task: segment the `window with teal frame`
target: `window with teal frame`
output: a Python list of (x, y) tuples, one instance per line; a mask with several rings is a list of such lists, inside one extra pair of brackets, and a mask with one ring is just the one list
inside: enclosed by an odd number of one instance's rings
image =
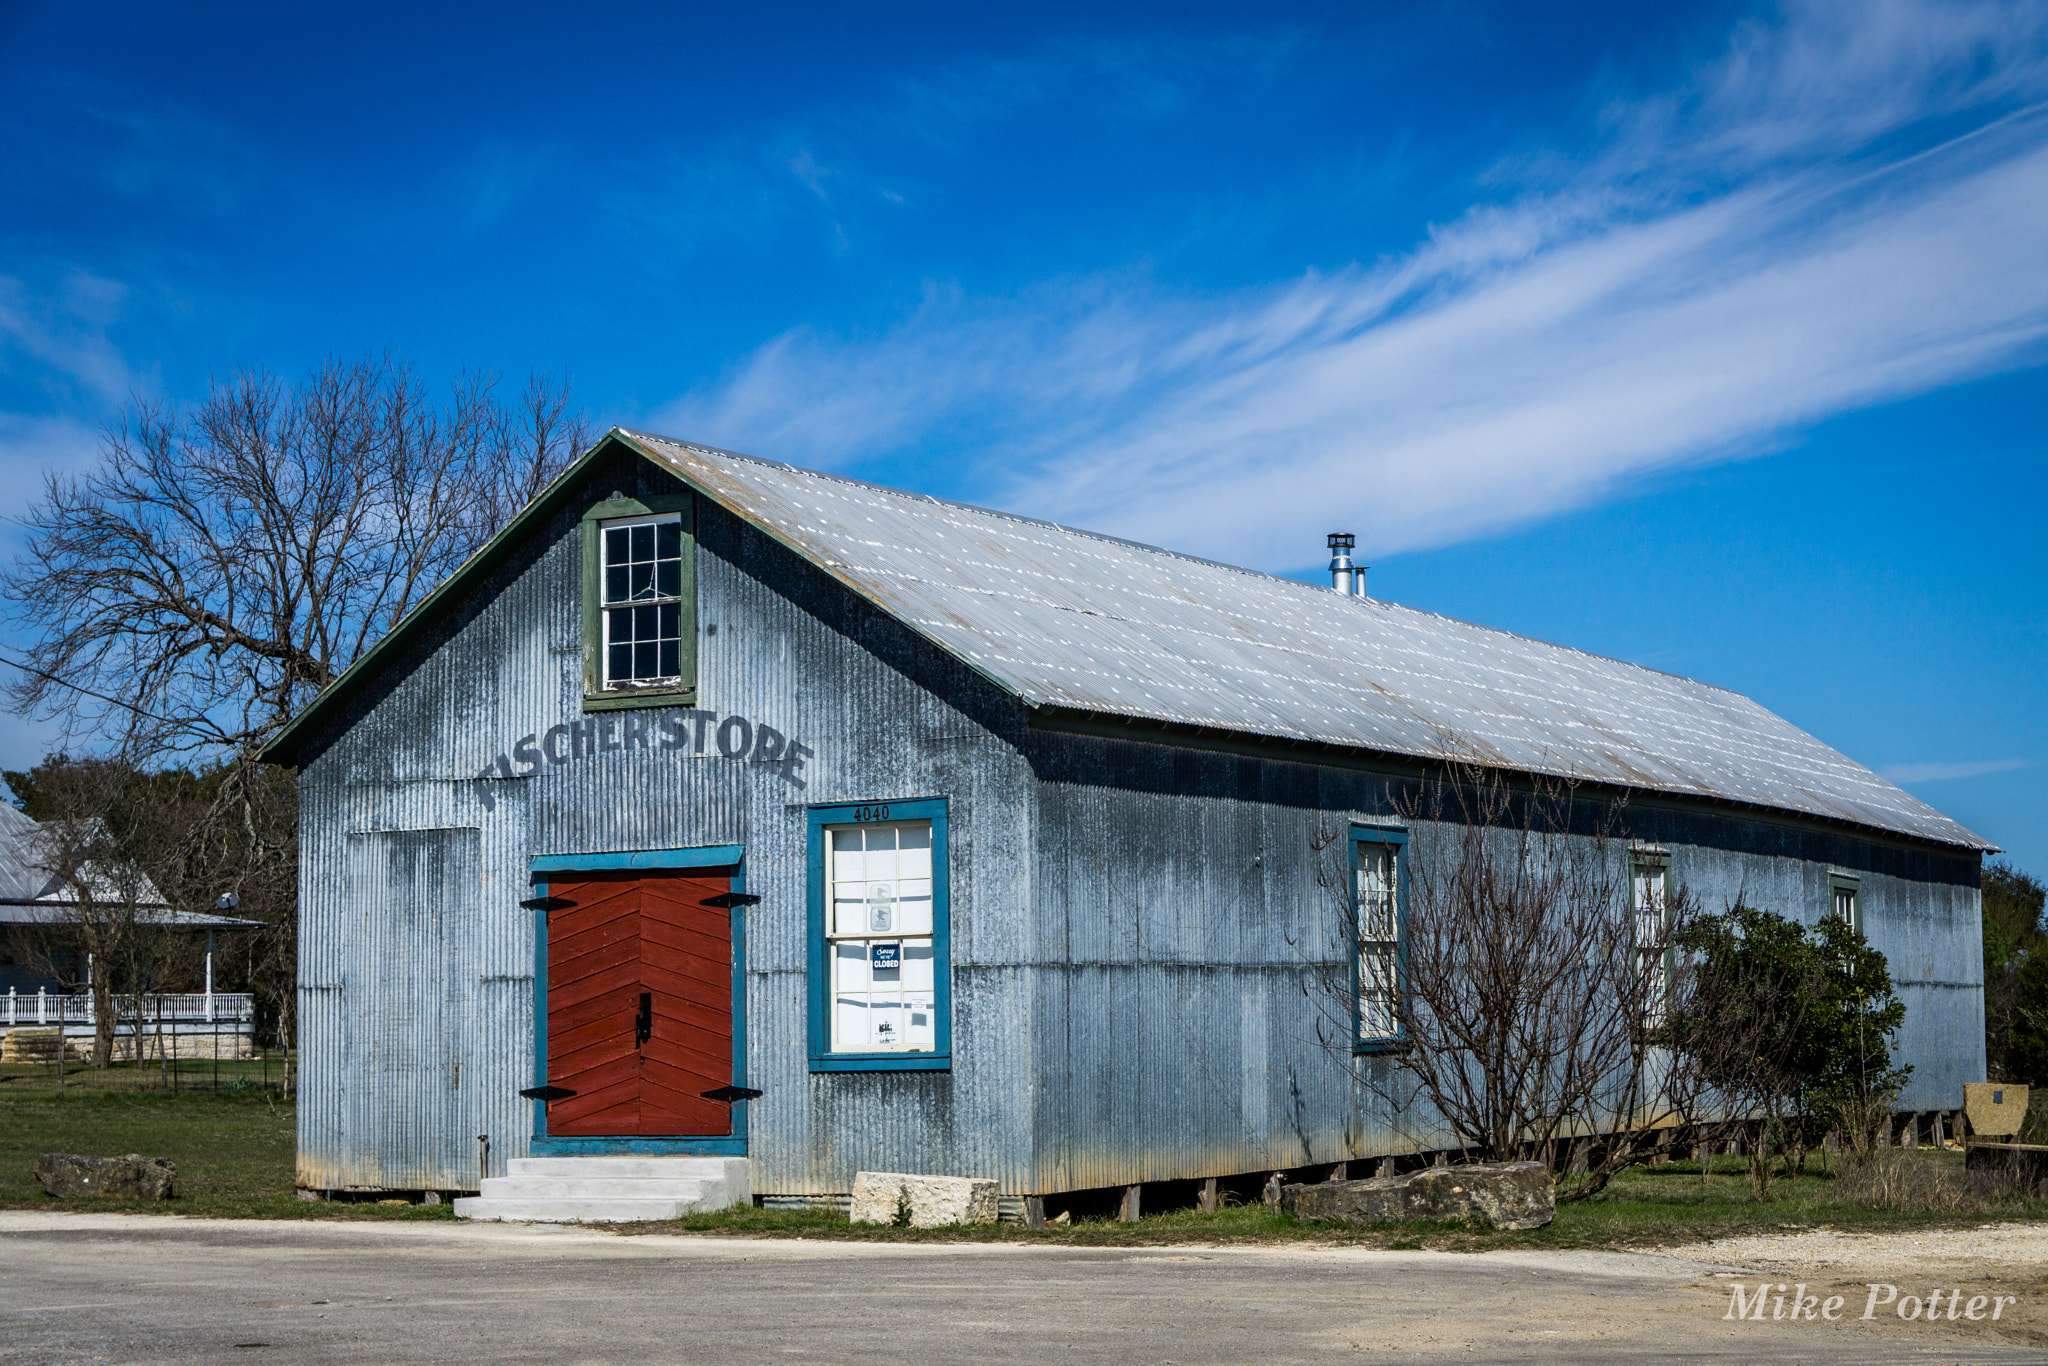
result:
[(1407, 834), (1402, 830), (1356, 826), (1352, 827), (1353, 901), (1351, 972), (1354, 1004), (1355, 1052), (1393, 1051), (1406, 1045), (1401, 1017), (1406, 984)]
[(940, 798), (826, 805), (810, 808), (807, 841), (809, 1052), (812, 1071), (943, 1070), (950, 1068), (950, 906), (947, 849), (947, 801)]

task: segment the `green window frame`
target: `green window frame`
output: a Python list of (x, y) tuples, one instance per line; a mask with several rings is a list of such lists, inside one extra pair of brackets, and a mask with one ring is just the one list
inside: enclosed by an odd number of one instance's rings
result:
[(1865, 933), (1860, 880), (1857, 876), (1839, 873), (1830, 873), (1828, 914), (1847, 919), (1849, 925), (1859, 933)]
[(1354, 1053), (1396, 1052), (1409, 1044), (1401, 1016), (1407, 988), (1408, 836), (1406, 830), (1354, 825), (1351, 834), (1351, 878), (1350, 971)]
[[(807, 862), (809, 1016), (808, 1020), (809, 1065), (812, 1072), (951, 1070), (950, 907), (948, 841), (948, 803), (945, 797), (812, 806), (808, 813)], [(832, 836), (835, 831), (929, 822), (932, 979), (930, 990), (933, 1016), (930, 1049), (867, 1052), (834, 1048), (834, 957), (839, 947), (854, 940), (828, 933), (828, 914), (832, 909)], [(900, 936), (873, 936), (879, 943), (897, 937), (900, 971), (908, 982), (908, 954)]]
[[(696, 655), (697, 643), (695, 497), (686, 490), (680, 493), (607, 498), (590, 506), (582, 516), (580, 530), (582, 553), (584, 710), (588, 712), (636, 707), (691, 705), (697, 700)], [(604, 527), (611, 522), (675, 514), (680, 527), (681, 559), (678, 600), (679, 670), (675, 677), (651, 684), (611, 684), (607, 678), (605, 654)]]

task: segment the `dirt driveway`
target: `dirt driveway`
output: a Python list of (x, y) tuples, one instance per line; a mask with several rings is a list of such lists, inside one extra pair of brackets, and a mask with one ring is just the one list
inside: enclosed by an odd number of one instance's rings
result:
[[(1738, 1292), (1746, 1322), (1790, 1317), (1795, 1303), (1816, 1320), (1838, 1296), (1836, 1324), (1852, 1323), (1900, 1340), (1918, 1329), (1930, 1340), (2048, 1349), (2048, 1226), (2004, 1223), (1937, 1231), (1890, 1234), (1863, 1234), (1814, 1231), (1741, 1238), (1660, 1250), (1652, 1254), (1678, 1262), (1721, 1266), (1706, 1278), (1722, 1302), (1724, 1313), (1738, 1312)], [(1754, 1296), (1761, 1285), (1770, 1287), (1761, 1305)]]
[(1810, 1286), (1857, 1286), (1882, 1269), (1907, 1293), (1925, 1294), (1932, 1274), (1975, 1294), (1987, 1273), (1913, 1247), (1786, 1238), (1668, 1253), (1435, 1253), (1293, 1246), (1141, 1249), (755, 1241), (492, 1225), (223, 1221), (137, 1216), (0, 1213), (0, 1361), (307, 1362), (666, 1362), (1111, 1363), (1376, 1362), (2043, 1361), (2034, 1288), (2044, 1267), (2033, 1244), (2000, 1244), (1997, 1277), (2022, 1299), (1995, 1323), (1843, 1317), (1837, 1322), (1725, 1319), (1731, 1275), (1783, 1279), (1811, 1266)]

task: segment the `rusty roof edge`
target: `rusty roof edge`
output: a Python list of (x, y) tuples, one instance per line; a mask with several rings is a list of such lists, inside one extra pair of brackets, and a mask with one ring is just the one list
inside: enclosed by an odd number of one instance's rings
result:
[(989, 670), (882, 600), (878, 595), (834, 563), (825, 561), (767, 524), (750, 510), (738, 505), (730, 495), (722, 495), (700, 477), (694, 477), (674, 460), (650, 448), (649, 442), (719, 457), (748, 459), (765, 464), (777, 463), (617, 426), (609, 432), (683, 482), (700, 495), (708, 498), (805, 562), (823, 572), (947, 655), (1009, 695), (1034, 708), (1042, 704), (1025, 693), (1016, 683)]
[(1300, 761), (1312, 763), (1341, 759), (1345, 766), (1379, 771), (1425, 773), (1434, 765), (1463, 762), (1531, 777), (1587, 784), (1608, 792), (1640, 795), (1684, 805), (1699, 803), (1747, 812), (1768, 813), (1791, 821), (1849, 830), (1895, 843), (1963, 850), (1991, 856), (2005, 851), (1947, 816), (1941, 818), (1968, 840), (1952, 840), (1827, 814), (1704, 791), (1650, 783), (1626, 784), (1606, 779), (1447, 754), (1439, 755), (1344, 744), (1323, 739), (1171, 721), (1141, 714), (1112, 712), (1034, 701), (1030, 725), (1038, 730), (1225, 751), (1291, 749), (1304, 751)]

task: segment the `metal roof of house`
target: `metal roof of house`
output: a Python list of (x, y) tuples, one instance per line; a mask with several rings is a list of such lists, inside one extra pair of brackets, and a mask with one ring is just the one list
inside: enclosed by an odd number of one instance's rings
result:
[(1409, 608), (1018, 516), (935, 499), (643, 433), (619, 431), (640, 450), (1031, 704), (1434, 759), (1467, 759), (1528, 772), (1736, 802), (1846, 822), (1982, 851), (1996, 846), (1743, 696), (1681, 677)]
[[(19, 810), (0, 801), (0, 924), (27, 925), (60, 925), (73, 922), (71, 908), (80, 904), (75, 881), (53, 875), (48, 866), (48, 853), (37, 843), (38, 822)], [(227, 929), (261, 927), (262, 922), (174, 909), (165, 904), (161, 893), (145, 878), (136, 889), (138, 900), (135, 919), (144, 924), (181, 928)], [(123, 894), (116, 890), (102, 890), (102, 904)], [(85, 875), (103, 884), (107, 882), (87, 869)]]

